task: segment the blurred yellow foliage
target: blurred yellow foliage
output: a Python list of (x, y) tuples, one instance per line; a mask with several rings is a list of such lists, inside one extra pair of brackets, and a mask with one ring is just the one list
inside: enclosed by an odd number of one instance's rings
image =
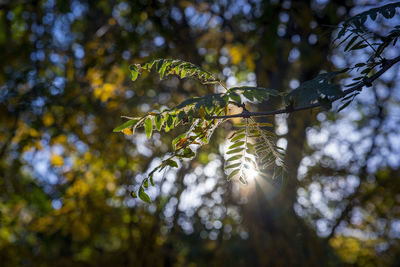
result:
[(377, 243), (377, 240), (367, 239), (369, 240), (361, 240), (354, 237), (348, 236), (350, 237), (344, 236), (337, 236), (330, 239), (330, 244), (336, 251), (342, 260), (348, 263), (355, 263), (359, 257), (363, 257), (367, 256), (374, 257), (375, 253), (374, 248)]
[(87, 195), (89, 188), (86, 182), (81, 179), (77, 179), (68, 189), (66, 193), (66, 195), (70, 196), (75, 195), (82, 196), (80, 197)]
[(102, 86), (98, 87), (94, 89), (94, 96), (99, 99), (103, 102), (105, 102), (111, 97), (114, 95), (114, 91), (115, 87), (114, 85), (109, 83), (106, 83)]
[(233, 65), (237, 65), (241, 63), (243, 61), (245, 62), (249, 70), (253, 71), (255, 69), (255, 65), (251, 52), (247, 46), (239, 45), (233, 45), (229, 47), (229, 54), (231, 58), (231, 62)]
[(53, 124), (54, 122), (54, 118), (52, 114), (50, 113), (46, 113), (43, 117), (43, 122), (45, 126), (49, 126)]
[(51, 164), (55, 166), (62, 166), (64, 164), (64, 160), (62, 156), (58, 155), (59, 154), (52, 153), (50, 159)]
[(113, 66), (110, 72), (108, 72), (106, 76), (102, 71), (92, 68), (88, 70), (87, 74), (87, 78), (90, 82), (92, 87), (94, 88), (93, 93), (95, 97), (103, 102), (105, 102), (116, 95), (117, 88), (121, 86), (123, 81), (125, 77), (123, 70), (119, 67)]
[(67, 142), (67, 136), (63, 134), (59, 135), (51, 139), (51, 144), (66, 144)]
[(39, 132), (36, 130), (32, 128), (30, 128), (29, 131), (29, 135), (33, 137), (38, 137), (39, 136)]
[(90, 234), (90, 231), (86, 223), (78, 219), (71, 221), (71, 232), (75, 240), (84, 240), (88, 238)]

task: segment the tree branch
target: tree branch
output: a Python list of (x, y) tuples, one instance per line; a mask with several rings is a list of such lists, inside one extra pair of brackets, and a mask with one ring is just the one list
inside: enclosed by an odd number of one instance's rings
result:
[[(305, 106), (299, 107), (293, 107), (289, 106), (283, 109), (266, 111), (258, 112), (251, 112), (244, 110), (243, 112), (236, 114), (220, 116), (206, 116), (205, 119), (219, 119), (240, 118), (259, 117), (270, 116), (278, 114), (292, 113), (292, 112), (310, 109), (322, 106), (319, 102)], [(361, 83), (343, 91), (341, 95), (331, 99), (332, 102), (336, 101), (356, 91), (361, 91), (364, 86), (369, 86), (384, 73), (394, 65), (400, 61), (400, 55), (398, 57), (384, 61), (380, 70), (370, 77), (363, 80)]]

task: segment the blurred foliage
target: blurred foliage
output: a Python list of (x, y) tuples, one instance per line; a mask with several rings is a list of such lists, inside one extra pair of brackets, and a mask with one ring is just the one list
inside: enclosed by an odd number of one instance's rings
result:
[[(144, 204), (130, 196), (152, 167), (160, 163), (161, 155), (172, 149), (167, 146), (177, 134), (174, 130), (166, 134), (154, 133), (150, 140), (142, 130), (132, 137), (113, 133), (113, 128), (124, 121), (115, 121), (121, 115), (144, 114), (160, 107), (171, 108), (188, 97), (216, 93), (213, 86), (204, 87), (195, 81), (172, 78), (158, 83), (157, 77), (143, 73), (141, 83), (131, 84), (128, 65), (166, 56), (187, 60), (218, 75), (219, 79), (231, 85), (261, 86), (286, 92), (294, 84), (314, 78), (321, 69), (329, 70), (333, 65), (330, 59), (338, 53), (330, 47), (330, 31), (322, 25), (336, 25), (346, 17), (353, 5), (350, 1), (133, 1), (9, 1), (0, 1), (0, 200), (0, 261), (2, 266), (194, 266), (214, 265), (219, 266), (324, 266), (373, 262), (389, 265), (395, 263), (398, 247), (396, 238), (389, 229), (386, 235), (373, 236), (366, 242), (359, 236), (346, 236), (337, 230), (330, 240), (320, 237), (312, 219), (292, 208), (298, 198), (297, 191), (313, 182), (304, 178), (299, 185), (296, 172), (305, 152), (306, 128), (317, 121), (314, 114), (299, 112), (295, 117), (283, 118), (281, 125), (287, 125), (289, 132), (276, 130), (279, 137), (287, 140), (287, 165), (290, 172), (288, 180), (272, 185), (251, 184), (245, 187), (226, 182), (222, 168), (224, 160), (219, 144), (232, 129), (231, 124), (214, 133), (206, 150), (199, 150), (194, 161), (184, 161), (176, 168), (154, 176), (155, 186), (148, 189), (153, 204)], [(369, 196), (369, 190), (379, 195), (383, 187), (387, 197), (378, 201), (361, 199), (360, 206), (371, 208), (371, 219), (397, 217), (395, 199), (398, 187), (378, 183), (376, 179), (361, 187), (359, 194)], [(373, 177), (385, 177), (387, 171), (397, 178), (399, 174), (387, 166), (382, 172), (368, 171)], [(259, 105), (257, 110), (278, 105), (272, 99)], [(382, 238), (387, 246), (373, 247)], [(344, 248), (354, 251), (354, 256), (345, 255)], [(387, 258), (377, 258), (383, 253)]]

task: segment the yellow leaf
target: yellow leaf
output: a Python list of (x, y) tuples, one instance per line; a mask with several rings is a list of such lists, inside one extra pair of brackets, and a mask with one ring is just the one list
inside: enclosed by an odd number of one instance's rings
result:
[(189, 139), (186, 137), (184, 138), (182, 138), (176, 145), (176, 150), (177, 150), (183, 147), (187, 141)]
[(131, 128), (127, 128), (121, 131), (123, 132), (123, 133), (127, 135), (133, 135), (133, 130)]

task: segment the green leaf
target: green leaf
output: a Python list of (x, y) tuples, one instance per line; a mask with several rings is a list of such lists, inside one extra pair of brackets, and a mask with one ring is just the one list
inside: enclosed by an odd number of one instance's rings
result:
[(239, 148), (232, 150), (230, 150), (226, 153), (229, 154), (235, 154), (244, 150), (244, 146), (243, 148)]
[(159, 131), (161, 130), (164, 123), (164, 117), (161, 115), (159, 114), (155, 116), (155, 125), (157, 130)]
[(175, 163), (175, 161), (170, 159), (171, 160), (168, 160), (165, 164), (171, 167), (176, 167), (177, 169), (178, 165), (176, 161)]
[(240, 93), (245, 97), (251, 102), (255, 102), (255, 99), (260, 102), (265, 101), (269, 99), (270, 95), (274, 96), (278, 96), (278, 91), (277, 91), (273, 89), (268, 89), (260, 87), (254, 87), (244, 86), (242, 87), (234, 87), (228, 90), (228, 95), (232, 98), (236, 97), (237, 98), (233, 101), (240, 103), (240, 97), (236, 96), (235, 92)]
[(137, 198), (138, 197), (135, 191), (133, 191), (130, 193), (133, 198)]
[(160, 75), (160, 79), (164, 78), (163, 77), (163, 74), (165, 70), (166, 69), (162, 67), (166, 66), (164, 64), (164, 59), (161, 59), (157, 62), (156, 69), (159, 73)]
[(167, 59), (156, 59), (142, 65), (136, 64), (137, 66), (142, 68), (142, 70), (150, 71), (153, 65), (156, 63), (156, 69), (160, 76), (160, 80), (167, 76), (177, 74), (179, 75), (181, 79), (187, 77), (194, 78), (198, 80), (204, 84), (212, 84), (218, 82), (212, 74), (202, 69), (198, 66), (191, 63), (179, 60)]
[(188, 147), (187, 146), (184, 150), (183, 154), (181, 156), (185, 158), (191, 158), (195, 156), (195, 153)]
[(173, 115), (169, 114), (166, 114), (165, 119), (166, 117), (166, 123), (165, 132), (168, 132), (174, 128), (174, 119)]
[(142, 187), (140, 187), (139, 192), (139, 198), (145, 202), (150, 203), (151, 203), (151, 199), (150, 198), (144, 190), (144, 188)]
[(138, 68), (134, 65), (131, 65), (130, 68), (131, 73), (132, 77), (132, 81), (135, 81), (137, 78), (139, 74)]
[(179, 143), (180, 140), (186, 137), (186, 133), (184, 133), (178, 136), (179, 137), (174, 138), (172, 142), (172, 146), (174, 149), (175, 151), (176, 147), (176, 144)]
[(372, 12), (369, 13), (370, 18), (373, 20), (375, 20), (377, 16), (377, 13), (372, 11)]
[(227, 179), (228, 181), (234, 177), (235, 175), (239, 173), (240, 169), (235, 169), (237, 170), (233, 170), (228, 176)]
[(134, 119), (130, 120), (119, 126), (114, 129), (113, 128), (113, 132), (120, 132), (125, 129), (131, 127), (136, 124), (139, 120), (137, 119)]
[[(354, 33), (351, 33), (348, 35), (341, 41), (340, 42), (337, 46), (338, 48), (340, 46), (350, 38), (353, 34)], [(337, 37), (336, 39), (338, 39)]]
[(194, 97), (196, 98), (191, 98), (187, 99), (181, 103), (174, 107), (174, 109), (181, 109), (187, 106), (191, 105), (200, 101), (202, 99), (199, 97)]
[(254, 154), (255, 149), (254, 145), (253, 145), (249, 143), (247, 143), (247, 150), (246, 151), (250, 154)]
[(236, 163), (234, 164), (225, 166), (224, 169), (236, 168), (240, 166), (242, 164), (240, 163)]
[(354, 78), (351, 80), (355, 81), (359, 81), (365, 78), (363, 77), (365, 76), (361, 76)]
[(319, 101), (319, 102), (324, 109), (326, 110), (330, 110), (332, 108), (332, 104), (330, 100), (326, 98), (321, 98)]
[(185, 77), (187, 70), (186, 69), (182, 69), (180, 74), (180, 78), (183, 79)]
[(155, 62), (157, 62), (160, 60), (152, 60), (148, 62), (143, 65), (142, 68), (148, 71), (150, 71)]
[(147, 138), (150, 138), (152, 134), (153, 127), (153, 123), (151, 118), (146, 118), (144, 125), (145, 131)]
[(337, 112), (339, 112), (348, 106), (352, 101), (353, 100), (351, 100), (347, 102), (340, 107)]
[(149, 177), (150, 183), (153, 187), (154, 186), (153, 175), (152, 173)]
[(195, 113), (194, 115), (194, 111), (195, 110), (191, 109), (189, 110), (187, 116), (188, 114), (188, 122), (191, 123), (193, 122), (194, 117)]
[(335, 84), (327, 84), (323, 86), (321, 86), (321, 88), (319, 90), (320, 93), (323, 94), (328, 97), (337, 97), (341, 95), (342, 93), (341, 89), (340, 91), (340, 86)]
[(350, 99), (355, 97), (355, 96), (359, 94), (359, 92), (355, 92), (357, 93), (347, 95), (347, 96), (341, 99), (342, 103), (343, 102)]
[(247, 90), (243, 92), (243, 94), (248, 100), (253, 101), (254, 101), (254, 93), (250, 91)]
[(244, 141), (240, 141), (236, 143), (235, 143), (228, 148), (228, 149), (232, 149), (240, 146), (244, 144)]
[(248, 183), (246, 179), (242, 176), (241, 177), (240, 175), (239, 180), (242, 184), (247, 185)]
[(231, 139), (236, 136), (246, 131), (246, 129), (241, 129), (236, 131), (227, 139)]
[[(240, 135), (236, 135), (231, 141), (231, 142), (235, 142), (235, 141), (243, 139), (246, 135), (244, 134), (238, 134)], [(245, 130), (244, 128), (243, 130)]]
[(359, 73), (361, 74), (367, 74), (372, 70), (369, 68), (368, 68), (364, 69), (364, 70)]
[(178, 113), (177, 120), (176, 124), (178, 124), (183, 120), (187, 118), (187, 116), (185, 112), (183, 111), (181, 111)]
[[(353, 46), (351, 47), (350, 51), (353, 50), (357, 50), (361, 48), (359, 47), (363, 48), (360, 46), (363, 46), (364, 40), (362, 40), (360, 41)], [(366, 44), (364, 47), (367, 46)]]
[(266, 122), (258, 122), (257, 125), (261, 127), (266, 127), (264, 126), (269, 127), (273, 127), (273, 124)]
[(234, 161), (242, 158), (242, 156), (240, 155), (237, 155), (233, 156), (227, 159), (226, 162)]
[(349, 42), (346, 46), (344, 50), (345, 51), (349, 50), (349, 49), (351, 46), (356, 40), (357, 38), (358, 40), (358, 36), (354, 36)]
[(149, 182), (148, 178), (145, 178), (142, 183), (145, 188), (148, 188), (149, 184)]
[(237, 93), (231, 92), (229, 94), (230, 99), (236, 103), (239, 104), (241, 103), (241, 98)]
[(343, 71), (332, 72), (319, 74), (318, 76), (311, 80), (307, 81), (303, 83), (297, 88), (285, 96), (285, 101), (287, 104), (291, 103), (298, 104), (298, 106), (304, 106), (309, 104), (314, 103), (320, 98), (324, 96), (331, 98), (338, 96), (342, 93), (339, 86), (335, 84), (331, 84), (330, 81), (332, 78), (342, 73), (347, 70), (341, 70)]
[(238, 91), (245, 92), (243, 91), (255, 92), (257, 91), (266, 95), (269, 95), (278, 96), (278, 91), (274, 89), (269, 89), (261, 87), (256, 87), (244, 86), (242, 87), (233, 87), (228, 90), (228, 92)]

